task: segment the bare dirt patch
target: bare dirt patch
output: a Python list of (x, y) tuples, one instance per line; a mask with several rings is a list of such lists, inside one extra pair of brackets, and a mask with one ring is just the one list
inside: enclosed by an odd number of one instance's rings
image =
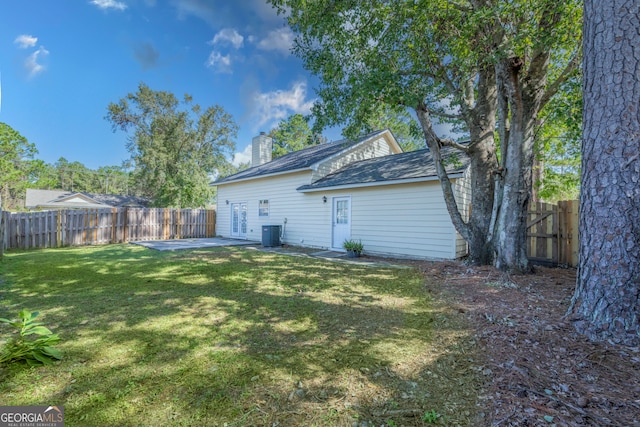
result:
[(568, 308), (575, 285), (576, 271), (572, 269), (536, 268), (535, 274), (523, 276), (507, 276), (490, 267), (471, 267), (455, 262), (415, 262), (414, 266), (425, 273), (427, 285), (435, 297), (441, 299), (467, 318), (474, 331), (474, 337), (484, 355), (485, 390), (480, 399), (483, 407), (478, 425), (506, 426), (640, 426), (640, 348), (592, 342), (576, 333), (571, 322), (563, 318)]

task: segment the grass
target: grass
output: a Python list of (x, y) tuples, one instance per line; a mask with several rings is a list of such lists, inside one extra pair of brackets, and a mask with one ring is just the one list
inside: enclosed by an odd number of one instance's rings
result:
[(21, 308), (40, 312), (44, 323), (63, 339), (57, 346), (65, 355), (62, 361), (50, 366), (32, 368), (15, 363), (0, 370), (0, 401), (4, 405), (63, 405), (67, 426), (340, 426), (367, 421), (372, 425), (427, 425), (422, 416), (434, 408), (451, 425), (471, 425), (481, 380), (473, 345), (461, 317), (429, 298), (424, 286), (425, 279), (417, 270), (356, 265), (235, 248), (166, 252), (157, 252), (129, 244), (98, 247), (8, 252), (0, 265), (0, 317), (16, 317)]

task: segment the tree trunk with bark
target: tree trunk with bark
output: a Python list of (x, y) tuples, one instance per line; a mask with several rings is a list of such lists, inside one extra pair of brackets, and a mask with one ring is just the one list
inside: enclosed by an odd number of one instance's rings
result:
[(640, 344), (640, 80), (640, 3), (636, 0), (586, 0), (584, 5), (583, 118), (582, 177), (581, 184), (579, 237), (580, 241), (579, 264), (577, 284), (568, 315), (574, 321), (577, 330), (596, 340), (608, 340), (634, 345)]
[[(432, 154), (441, 184), (446, 205), (454, 226), (468, 244), (470, 262), (477, 265), (487, 265), (493, 262), (494, 249), (492, 245), (490, 226), (494, 204), (493, 196), (494, 190), (494, 177), (497, 167), (497, 161), (495, 149), (494, 131), (496, 123), (497, 103), (497, 94), (495, 82), (495, 72), (493, 67), (485, 67), (479, 70), (478, 77), (479, 82), (477, 94), (470, 95), (465, 104), (462, 115), (470, 130), (470, 142), (468, 146), (459, 144), (453, 141), (439, 138), (433, 129), (428, 108), (424, 104), (416, 107), (417, 117), (423, 131), (426, 143)], [(441, 158), (440, 150), (441, 146), (452, 146), (470, 156), (471, 183), (472, 189), (471, 202), (472, 210), (468, 221), (464, 220), (456, 203), (452, 187)]]

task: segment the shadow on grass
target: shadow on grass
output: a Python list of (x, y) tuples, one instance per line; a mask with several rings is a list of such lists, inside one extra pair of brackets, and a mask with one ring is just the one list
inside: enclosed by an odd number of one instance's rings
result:
[[(389, 413), (402, 418), (405, 425), (422, 425), (414, 413), (409, 424), (405, 413), (388, 411), (425, 410), (438, 361), (444, 358), (433, 345), (434, 323), (442, 331), (464, 334), (461, 324), (442, 323), (423, 291), (421, 275), (412, 270), (373, 268), (258, 252), (240, 248), (221, 248), (170, 253), (123, 245), (109, 247), (10, 253), (0, 271), (6, 282), (0, 285), (0, 318), (24, 308), (41, 310), (51, 328), (62, 336), (65, 359), (58, 365), (28, 372), (14, 366), (5, 371), (0, 396), (10, 397), (11, 404), (64, 404), (70, 425), (209, 425), (226, 422), (230, 425), (341, 425), (358, 419), (387, 420)], [(32, 394), (21, 393), (19, 388), (43, 374), (56, 376)]]

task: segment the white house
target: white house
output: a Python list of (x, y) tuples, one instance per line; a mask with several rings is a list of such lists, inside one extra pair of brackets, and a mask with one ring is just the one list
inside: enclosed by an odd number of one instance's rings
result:
[[(342, 140), (318, 145), (271, 160), (271, 139), (263, 133), (253, 139), (252, 167), (212, 183), (217, 187), (217, 233), (224, 237), (261, 241), (263, 225), (281, 225), (281, 241), (286, 244), (342, 251), (342, 243), (348, 239), (361, 240), (366, 254), (424, 259), (455, 259), (467, 254), (467, 245), (455, 230), (447, 211), (432, 157), (428, 149), (404, 153), (389, 130), (368, 134), (356, 140)], [(465, 218), (469, 209), (470, 193), (468, 159), (457, 156), (452, 150), (445, 149), (442, 156), (448, 158), (447, 167), (461, 212)]]

